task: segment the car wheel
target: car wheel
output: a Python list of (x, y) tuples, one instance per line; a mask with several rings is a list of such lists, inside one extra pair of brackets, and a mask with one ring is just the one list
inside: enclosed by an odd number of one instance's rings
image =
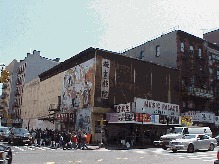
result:
[(172, 150), (174, 154), (175, 153), (178, 151), (175, 149)]
[(214, 150), (214, 146), (211, 142), (209, 149), (207, 150), (212, 151)]
[(193, 144), (189, 144), (187, 151), (187, 152), (191, 153), (194, 152), (194, 148)]
[(164, 148), (162, 149), (167, 150), (167, 147), (165, 146), (162, 147)]

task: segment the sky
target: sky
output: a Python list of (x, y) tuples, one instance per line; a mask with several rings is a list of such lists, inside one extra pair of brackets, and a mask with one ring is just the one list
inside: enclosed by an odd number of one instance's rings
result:
[(0, 64), (8, 65), (13, 59), (22, 60), (26, 57), (27, 53), (31, 53), (35, 50), (41, 51), (41, 56), (51, 59), (60, 58), (60, 61), (64, 61), (84, 50), (90, 47), (99, 48), (115, 52), (120, 52), (139, 45), (164, 33), (177, 29), (181, 30), (202, 38), (204, 29), (210, 31), (219, 28), (219, 15), (218, 4), (216, 0), (185, 0), (181, 1), (177, 0), (80, 0), (82, 1), (74, 0), (0, 0)]

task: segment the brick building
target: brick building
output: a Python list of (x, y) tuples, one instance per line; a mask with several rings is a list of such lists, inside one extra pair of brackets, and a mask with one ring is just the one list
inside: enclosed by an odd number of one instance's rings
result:
[[(98, 120), (106, 120), (106, 114), (115, 112), (114, 109), (114, 105), (119, 104), (125, 104), (130, 102), (134, 102), (136, 98), (139, 98), (180, 105), (180, 109), (182, 106), (180, 90), (178, 86), (180, 81), (179, 70), (157, 64), (123, 56), (117, 53), (91, 48), (89, 48), (43, 73), (39, 75), (40, 79), (40, 83), (44, 82), (45, 83), (58, 74), (63, 73), (63, 79), (61, 101), (60, 111), (57, 111), (55, 115), (55, 124), (59, 123), (62, 130), (68, 130), (85, 131), (90, 134), (92, 134), (92, 141), (96, 142), (100, 141), (100, 134)], [(71, 113), (75, 119), (70, 120)]]
[(181, 99), (183, 108), (182, 108), (181, 112), (194, 111), (204, 111), (213, 112), (218, 115), (217, 108), (219, 104), (217, 101), (218, 97), (218, 82), (217, 78), (219, 74), (218, 69), (218, 62), (217, 62), (219, 58), (218, 53), (218, 46), (207, 41), (185, 32), (183, 31), (178, 30), (168, 33), (146, 43), (125, 52), (122, 55), (140, 59), (146, 61), (151, 61), (161, 65), (179, 69), (180, 71), (180, 77), (181, 81), (179, 85), (182, 91), (182, 99)]
[(59, 60), (58, 58), (51, 60), (40, 56), (40, 51), (33, 50), (33, 54), (28, 53), (24, 60), (20, 60), (20, 62), (14, 59), (7, 67), (6, 65), (6, 69), (10, 74), (10, 80), (8, 84), (8, 87), (3, 89), (4, 93), (6, 89), (10, 90), (8, 94), (8, 102), (9, 102), (7, 110), (8, 114), (7, 118), (3, 119), (2, 122), (4, 125), (11, 126), (21, 127), (23, 122), (22, 117), (21, 119), (22, 112), (23, 94), (24, 84), (25, 84), (38, 77), (39, 74), (46, 70), (53, 67), (58, 64), (59, 64)]

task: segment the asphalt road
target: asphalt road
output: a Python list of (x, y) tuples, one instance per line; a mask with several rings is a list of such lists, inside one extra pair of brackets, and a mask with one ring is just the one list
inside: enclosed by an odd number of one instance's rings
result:
[(160, 163), (167, 164), (182, 164), (180, 163), (189, 164), (213, 164), (217, 157), (217, 153), (218, 147), (213, 151), (200, 151), (193, 153), (181, 152), (173, 153), (168, 150), (164, 150), (160, 148), (139, 149), (121, 150), (109, 150), (105, 149), (89, 150), (71, 150), (53, 149), (45, 147), (39, 147), (41, 148), (36, 147), (24, 146), (11, 146), (13, 153), (13, 164), (58, 164), (79, 163), (90, 164), (94, 163), (127, 164), (134, 164), (132, 163), (141, 164), (162, 164)]

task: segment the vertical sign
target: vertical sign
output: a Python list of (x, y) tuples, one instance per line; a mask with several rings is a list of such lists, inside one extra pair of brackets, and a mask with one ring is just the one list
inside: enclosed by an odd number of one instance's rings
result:
[(108, 99), (109, 91), (109, 78), (110, 64), (110, 60), (106, 59), (102, 59), (102, 73), (101, 88), (101, 98), (106, 99)]

